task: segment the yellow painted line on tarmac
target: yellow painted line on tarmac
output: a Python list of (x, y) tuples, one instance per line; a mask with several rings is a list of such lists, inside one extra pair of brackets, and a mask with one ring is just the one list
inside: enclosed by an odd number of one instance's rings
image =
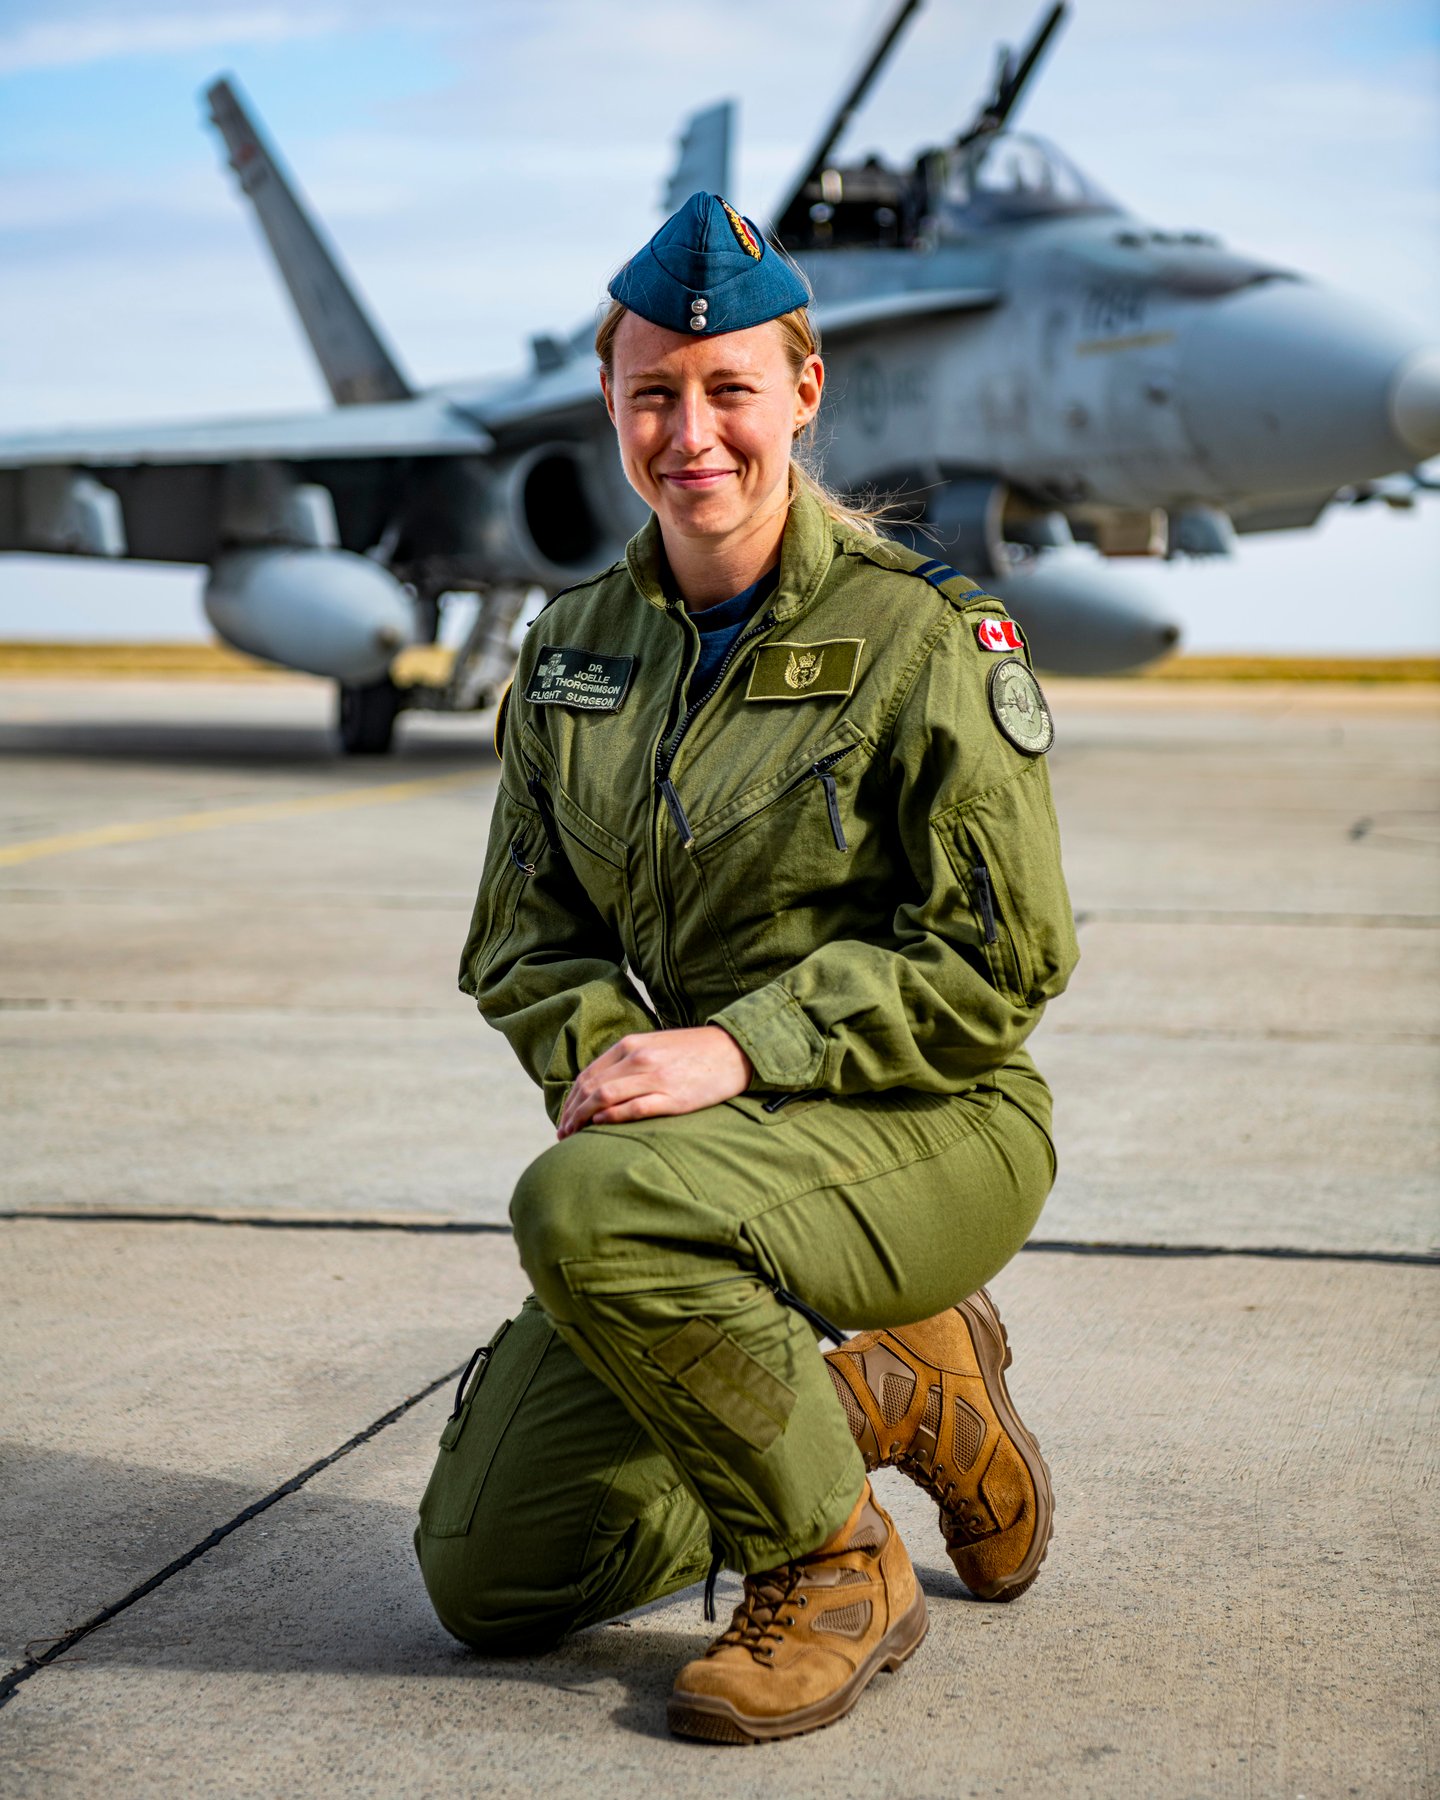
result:
[(320, 813), (393, 803), (477, 784), (483, 776), (469, 772), (447, 776), (351, 788), (340, 792), (281, 801), (186, 813), (125, 824), (115, 824), (33, 840), (0, 848), (0, 867), (8, 867), (75, 852), (121, 844), (129, 844), (244, 825), (293, 819)]

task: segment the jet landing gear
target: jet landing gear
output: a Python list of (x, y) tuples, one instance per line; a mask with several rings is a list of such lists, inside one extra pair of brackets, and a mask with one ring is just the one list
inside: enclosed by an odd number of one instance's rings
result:
[(497, 584), (478, 592), (479, 603), (473, 625), (457, 650), (434, 642), (434, 617), (430, 622), (430, 641), (411, 643), (394, 657), (389, 674), (372, 683), (338, 685), (338, 734), (345, 755), (383, 755), (391, 750), (396, 719), (403, 710), (472, 714), (494, 705), (514, 671), (515, 653), (510, 640), (527, 600), (537, 600), (544, 591), (516, 584)]
[(342, 748), (345, 754), (353, 756), (382, 755), (391, 750), (396, 718), (405, 705), (405, 695), (387, 675), (379, 681), (364, 685), (340, 684), (338, 688), (337, 724)]

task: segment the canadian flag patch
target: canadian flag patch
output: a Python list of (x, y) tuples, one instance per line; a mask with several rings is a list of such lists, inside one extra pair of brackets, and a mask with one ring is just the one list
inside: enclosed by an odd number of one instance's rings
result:
[(977, 638), (981, 647), (992, 652), (1023, 651), (1024, 644), (1016, 625), (1010, 620), (985, 619), (977, 625)]

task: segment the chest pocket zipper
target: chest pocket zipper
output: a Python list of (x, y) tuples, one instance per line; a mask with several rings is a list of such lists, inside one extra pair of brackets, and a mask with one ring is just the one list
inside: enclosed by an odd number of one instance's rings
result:
[[(852, 742), (826, 754), (796, 776), (763, 804), (757, 811), (727, 825), (719, 838), (710, 840), (702, 848), (707, 850), (795, 791), (806, 781), (818, 780), (824, 791), (830, 828), (837, 849), (843, 853), (848, 852), (848, 842), (844, 832), (839, 803), (838, 788), (832, 770), (859, 746)], [(684, 847), (693, 849), (694, 841), (692, 836)]]
[(835, 766), (853, 751), (856, 746), (851, 744), (830, 753), (816, 761), (809, 772), (810, 776), (819, 780), (824, 790), (830, 826), (837, 849), (843, 853), (848, 853), (848, 843), (845, 836), (840, 812), (837, 783), (832, 772)]

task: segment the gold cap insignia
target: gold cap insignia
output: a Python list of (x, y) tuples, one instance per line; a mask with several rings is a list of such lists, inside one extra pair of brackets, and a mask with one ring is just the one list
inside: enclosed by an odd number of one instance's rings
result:
[(723, 208), (735, 236), (743, 249), (756, 260), (761, 260), (762, 250), (754, 235), (742, 217), (721, 197), (720, 203)]

